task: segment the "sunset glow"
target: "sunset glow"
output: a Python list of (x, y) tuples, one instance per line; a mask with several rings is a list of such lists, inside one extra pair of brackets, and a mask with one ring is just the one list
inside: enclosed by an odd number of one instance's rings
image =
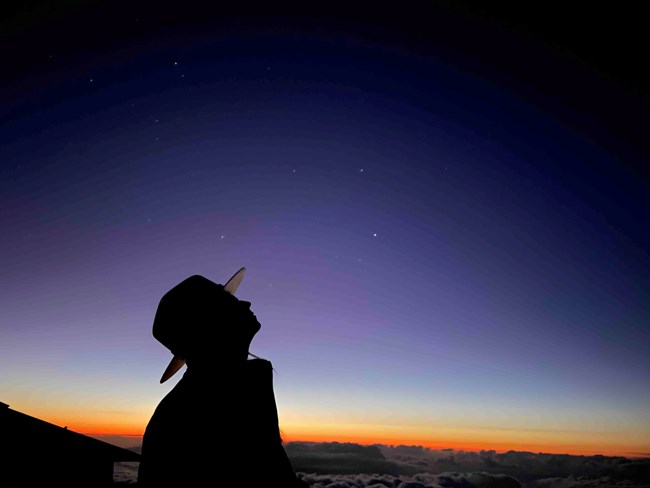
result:
[[(284, 440), (422, 446), (438, 449), (516, 451), (623, 456), (650, 456), (650, 182), (646, 150), (648, 102), (634, 87), (598, 70), (596, 52), (582, 60), (493, 21), (467, 20), (466, 13), (415, 1), (409, 14), (344, 6), (345, 17), (220, 15), (210, 20), (190, 11), (164, 13), (163, 7), (116, 13), (90, 2), (65, 2), (80, 15), (18, 14), (8, 33), (0, 114), (0, 401), (20, 412), (93, 436), (126, 436), (137, 444), (157, 405), (182, 377), (182, 372), (160, 385), (160, 378), (173, 353), (152, 336), (152, 323), (162, 295), (194, 273), (221, 284), (243, 265), (248, 269), (236, 297), (249, 302), (261, 325), (249, 351), (272, 362), (274, 389)], [(232, 392), (223, 390), (226, 367), (206, 385), (210, 397), (227, 401)], [(232, 345), (220, 339), (205, 349), (217, 356)]]
[[(287, 419), (281, 423), (284, 442), (348, 442), (366, 445), (376, 444), (393, 445), (418, 445), (436, 450), (447, 449), (470, 451), (493, 450), (501, 453), (509, 450), (580, 455), (594, 455), (648, 457), (649, 446), (647, 426), (638, 426), (637, 432), (596, 432), (589, 430), (564, 432), (557, 429), (544, 429), (473, 426), (459, 427), (440, 425), (435, 426), (415, 425), (391, 425), (383, 423), (337, 423), (317, 422), (305, 424)], [(74, 416), (66, 416), (66, 411), (74, 409), (65, 408), (57, 416), (47, 409), (33, 409), (29, 414), (60, 426), (66, 426), (71, 430), (96, 437), (109, 436), (120, 436), (132, 439), (134, 445), (139, 443), (151, 413), (143, 411), (139, 417), (107, 412), (76, 412)]]

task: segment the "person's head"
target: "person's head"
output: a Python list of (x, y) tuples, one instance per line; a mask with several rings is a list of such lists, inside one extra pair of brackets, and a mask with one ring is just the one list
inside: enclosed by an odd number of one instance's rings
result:
[(157, 309), (153, 326), (153, 336), (169, 349), (175, 357), (186, 361), (190, 367), (198, 366), (205, 367), (212, 365), (217, 366), (229, 361), (246, 359), (251, 341), (261, 326), (250, 309), (251, 303), (239, 300), (223, 286), (199, 275), (194, 275), (184, 280), (166, 293), (162, 298)]

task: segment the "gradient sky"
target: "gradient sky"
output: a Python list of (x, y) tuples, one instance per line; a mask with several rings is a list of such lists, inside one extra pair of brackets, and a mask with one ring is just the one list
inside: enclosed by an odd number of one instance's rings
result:
[(0, 400), (16, 409), (84, 433), (141, 434), (158, 401), (180, 379), (157, 383), (171, 355), (150, 333), (159, 297), (185, 277), (199, 273), (221, 284), (242, 265), (249, 269), (237, 296), (250, 302), (262, 325), (251, 351), (272, 361), (281, 426), (287, 440), (331, 440), (581, 453), (650, 452), (649, 183), (639, 121), (646, 121), (648, 97), (634, 89), (634, 77), (568, 41), (581, 36), (558, 39), (577, 50), (561, 55), (532, 25), (525, 33), (445, 8), (425, 10), (418, 1), (396, 18), (383, 12), (346, 17), (214, 15), (79, 6), (71, 2), (61, 13), (42, 9), (15, 13), (3, 26), (7, 60), (0, 114)]

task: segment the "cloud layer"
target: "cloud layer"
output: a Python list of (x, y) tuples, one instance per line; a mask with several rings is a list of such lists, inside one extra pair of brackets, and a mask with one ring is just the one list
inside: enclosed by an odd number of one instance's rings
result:
[(509, 476), (484, 473), (446, 473), (442, 475), (435, 475), (427, 473), (421, 473), (411, 476), (402, 476), (398, 477), (390, 475), (369, 474), (343, 475), (320, 475), (299, 473), (299, 476), (313, 488), (521, 488), (521, 484), (515, 479)]
[[(510, 451), (503, 453), (492, 451), (468, 452), (448, 449), (434, 450), (419, 446), (395, 446), (375, 445), (367, 446), (350, 443), (314, 443), (292, 442), (286, 444), (285, 448), (295, 470), (300, 477), (314, 488), (650, 488), (650, 459), (632, 459), (623, 457), (591, 456), (578, 456)], [(137, 463), (115, 463), (114, 480), (123, 484), (134, 483), (137, 477)]]
[[(349, 475), (358, 473), (388, 475), (384, 480), (384, 486), (399, 487), (399, 483), (417, 483), (412, 486), (461, 487), (499, 487), (534, 486), (540, 488), (567, 488), (587, 486), (650, 486), (645, 484), (650, 478), (650, 459), (631, 459), (623, 457), (593, 456), (579, 456), (511, 451), (500, 453), (493, 451), (467, 452), (448, 449), (435, 450), (419, 446), (387, 446), (383, 445), (363, 446), (347, 443), (296, 443), (286, 444), (287, 452), (296, 470), (316, 477), (322, 475)], [(334, 488), (340, 483), (344, 486), (367, 487), (373, 484), (363, 484), (364, 477), (349, 478), (337, 478), (330, 482)], [(313, 478), (313, 482), (325, 487), (327, 479)], [(435, 477), (424, 479), (425, 475)], [(386, 485), (387, 480), (394, 484)]]

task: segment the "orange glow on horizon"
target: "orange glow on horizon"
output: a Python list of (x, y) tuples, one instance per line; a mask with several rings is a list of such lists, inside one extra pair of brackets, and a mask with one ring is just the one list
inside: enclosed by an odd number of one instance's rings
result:
[[(477, 452), (483, 450), (493, 450), (500, 453), (510, 451), (524, 451), (536, 453), (580, 455), (588, 456), (597, 455), (630, 457), (630, 453), (636, 450), (632, 448), (620, 448), (600, 449), (586, 445), (579, 444), (567, 446), (537, 443), (517, 443), (477, 442), (439, 439), (431, 440), (351, 435), (304, 434), (294, 435), (285, 431), (283, 437), (284, 442), (327, 442), (354, 443), (364, 445), (380, 444), (387, 445), (416, 445), (435, 450), (448, 449)], [(639, 454), (631, 457), (650, 457)], [(642, 448), (639, 452), (644, 452)]]
[[(425, 440), (419, 439), (375, 437), (352, 435), (335, 435), (307, 434), (293, 435), (284, 431), (282, 436), (284, 443), (293, 442), (327, 442), (354, 443), (364, 445), (382, 444), (391, 446), (404, 445), (416, 445), (435, 450), (448, 449), (476, 452), (483, 450), (493, 450), (500, 453), (510, 451), (524, 451), (538, 453), (579, 455), (590, 456), (595, 455), (633, 457), (650, 457), (650, 455), (641, 455), (642, 451), (633, 456), (629, 455), (636, 450), (619, 448), (599, 449), (583, 445), (563, 446), (535, 443), (502, 443), (470, 442), (448, 439)], [(87, 424), (79, 425), (66, 424), (72, 431), (91, 436), (117, 436), (141, 438), (144, 432), (144, 427), (128, 430), (124, 425), (112, 426)]]
[[(650, 446), (637, 443), (625, 443), (611, 439), (601, 439), (596, 442), (580, 436), (568, 437), (556, 436), (537, 439), (532, 435), (527, 438), (507, 432), (493, 432), (489, 439), (484, 433), (467, 430), (453, 432), (410, 432), (406, 435), (398, 429), (382, 431), (380, 427), (370, 429), (352, 425), (342, 428), (331, 425), (324, 425), (314, 428), (310, 426), (294, 424), (281, 429), (284, 442), (347, 442), (365, 445), (379, 444), (390, 445), (417, 445), (435, 450), (446, 449), (470, 451), (493, 450), (497, 452), (516, 451), (578, 455), (596, 455), (634, 457), (650, 457), (641, 453), (650, 453)], [(26, 412), (22, 411), (27, 414), (78, 433), (95, 437), (108, 436), (117, 436), (142, 438), (150, 414), (134, 415), (126, 423), (123, 416), (112, 418), (80, 417), (36, 411)]]
[(132, 437), (142, 437), (146, 424), (144, 425), (140, 422), (135, 422), (127, 424), (123, 422), (114, 422), (98, 421), (90, 419), (85, 419), (64, 417), (50, 416), (45, 415), (41, 416), (35, 415), (31, 415), (40, 419), (61, 427), (66, 427), (70, 430), (81, 434), (93, 436), (96, 435), (117, 436)]
[[(650, 457), (640, 454), (629, 456), (633, 452), (643, 453), (648, 451), (647, 447), (635, 446), (600, 448), (583, 443), (559, 444), (532, 442), (490, 442), (474, 440), (447, 439), (443, 438), (433, 439), (381, 436), (374, 436), (336, 433), (326, 434), (319, 434), (311, 432), (302, 432), (298, 433), (283, 429), (282, 434), (283, 442), (325, 442), (354, 443), (364, 445), (380, 444), (387, 445), (417, 445), (435, 450), (448, 449), (477, 452), (483, 450), (493, 450), (497, 452), (522, 451), (537, 453), (562, 454), (591, 456), (595, 455), (633, 457)], [(97, 423), (93, 422), (59, 422), (47, 420), (57, 425), (66, 426), (71, 430), (85, 435), (96, 436), (119, 436), (141, 438), (147, 425), (140, 424), (134, 425)]]

